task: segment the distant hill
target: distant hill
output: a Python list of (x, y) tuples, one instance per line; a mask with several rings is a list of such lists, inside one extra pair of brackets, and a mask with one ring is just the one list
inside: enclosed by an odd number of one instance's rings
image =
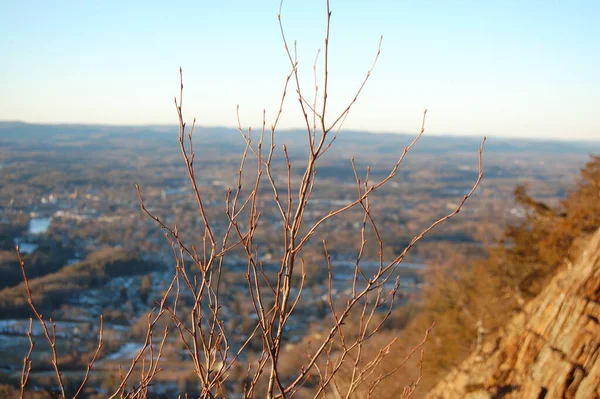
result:
[[(33, 124), (18, 122), (0, 122), (0, 144), (25, 145), (29, 147), (34, 146), (72, 147), (74, 143), (84, 147), (107, 148), (133, 145), (157, 149), (166, 143), (173, 144), (177, 139), (178, 127), (174, 125), (123, 126), (64, 124)], [(394, 156), (413, 140), (415, 134), (397, 133), (371, 133), (362, 131), (342, 130), (331, 152), (345, 157), (366, 151), (384, 155)], [(600, 152), (600, 141), (570, 141), (502, 138), (498, 137), (489, 137), (486, 146), (486, 153), (518, 153), (529, 152), (553, 154)], [(413, 151), (417, 153), (439, 154), (472, 151), (478, 147), (483, 137), (447, 135), (431, 135), (425, 134)], [(237, 129), (224, 127), (197, 127), (194, 134), (197, 143), (202, 143), (203, 148), (209, 148), (221, 151), (236, 151), (243, 149), (244, 143)], [(276, 144), (286, 144), (290, 150), (299, 153), (304, 152), (307, 134), (302, 130), (278, 130), (276, 134)], [(259, 132), (253, 132), (253, 140), (257, 141)]]

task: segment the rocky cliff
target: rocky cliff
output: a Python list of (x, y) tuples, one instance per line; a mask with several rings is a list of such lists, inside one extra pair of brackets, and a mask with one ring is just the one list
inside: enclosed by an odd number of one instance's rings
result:
[(557, 398), (600, 399), (600, 229), (592, 237), (576, 262), (558, 273), (540, 295), (530, 302), (521, 313), (512, 319), (502, 333), (482, 347), (480, 353), (474, 353), (442, 381), (428, 394), (427, 398), (468, 398), (472, 399), (497, 398)]

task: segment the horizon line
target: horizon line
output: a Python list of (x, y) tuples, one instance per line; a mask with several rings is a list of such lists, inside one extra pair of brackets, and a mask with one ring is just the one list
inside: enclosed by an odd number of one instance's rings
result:
[[(446, 132), (442, 133), (428, 132), (426, 128), (422, 136), (454, 137), (458, 138), (475, 139), (491, 138), (505, 140), (529, 141), (566, 142), (589, 143), (600, 144), (600, 139), (578, 138), (560, 138), (552, 137), (548, 138), (536, 136), (529, 136), (519, 137), (502, 135), (486, 134), (481, 134)], [(158, 128), (178, 127), (178, 123), (166, 124), (154, 123), (142, 124), (136, 123), (128, 124), (106, 123), (97, 123), (91, 122), (87, 123), (79, 122), (31, 122), (20, 120), (0, 120), (0, 124), (16, 124), (46, 126), (85, 126), (119, 128), (152, 127)], [(340, 131), (368, 134), (399, 135), (416, 136), (418, 133), (366, 130), (347, 128)], [(239, 130), (237, 126), (215, 125), (197, 125), (194, 127), (205, 129), (215, 128), (235, 130)], [(304, 127), (297, 127), (293, 128), (278, 128), (277, 130), (282, 132), (305, 131)]]

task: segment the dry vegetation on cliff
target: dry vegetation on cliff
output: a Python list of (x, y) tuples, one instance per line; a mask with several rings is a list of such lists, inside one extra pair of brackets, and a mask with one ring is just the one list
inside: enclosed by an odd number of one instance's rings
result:
[[(517, 314), (525, 318), (524, 324), (532, 321), (522, 314), (528, 303), (537, 297), (536, 301), (551, 301), (556, 296), (564, 296), (560, 286), (551, 291), (541, 294), (558, 271), (563, 274), (578, 273), (582, 281), (593, 277), (586, 272), (595, 273), (589, 259), (581, 264), (577, 264), (584, 248), (588, 257), (599, 250), (597, 246), (586, 247), (589, 238), (600, 226), (600, 156), (592, 156), (589, 161), (581, 170), (580, 178), (570, 193), (555, 207), (551, 207), (528, 196), (523, 186), (515, 188), (515, 199), (526, 209), (525, 216), (520, 222), (507, 226), (502, 238), (487, 247), (487, 257), (475, 262), (468, 262), (466, 258), (456, 251), (447, 252), (444, 262), (429, 270), (423, 295), (423, 308), (409, 328), (413, 329), (435, 320), (436, 327), (429, 345), (424, 367), (429, 378), (426, 384), (432, 384), (473, 352), (475, 359), (483, 348), (502, 334), (509, 320)], [(556, 341), (561, 341), (561, 333), (566, 333), (577, 326), (568, 323), (553, 326)], [(556, 323), (551, 312), (545, 313), (541, 308), (536, 316), (539, 323)], [(544, 370), (551, 376), (554, 371), (550, 365)], [(585, 313), (577, 315), (586, 320)], [(590, 358), (591, 363), (599, 361)], [(547, 296), (540, 299), (538, 295)]]

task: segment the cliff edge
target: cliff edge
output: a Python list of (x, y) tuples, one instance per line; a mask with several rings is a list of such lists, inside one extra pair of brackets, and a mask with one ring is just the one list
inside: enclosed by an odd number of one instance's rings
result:
[(555, 398), (600, 399), (600, 229), (592, 237), (575, 263), (558, 272), (547, 287), (525, 307), (524, 311), (514, 317), (497, 338), (483, 345), (480, 353), (474, 353), (457, 368), (450, 372), (426, 397), (430, 399), (447, 398), (489, 399), (496, 398)]

